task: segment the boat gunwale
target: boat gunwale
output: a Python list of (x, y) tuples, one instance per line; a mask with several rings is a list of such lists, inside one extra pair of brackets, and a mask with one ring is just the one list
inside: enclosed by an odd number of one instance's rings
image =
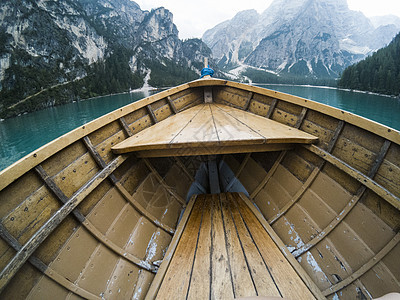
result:
[(261, 87), (246, 85), (246, 84), (229, 81), (224, 81), (226, 86), (237, 88), (259, 94), (267, 96), (313, 110), (346, 122), (368, 131), (382, 137), (395, 143), (400, 145), (400, 131), (375, 121), (335, 107), (312, 100), (297, 96)]
[(313, 110), (346, 122), (373, 133), (397, 144), (400, 144), (400, 132), (395, 129), (358, 115), (311, 100), (288, 94), (264, 88), (226, 80), (213, 79), (201, 79), (186, 83), (169, 89), (126, 105), (96, 119), (78, 127), (33, 151), (0, 172), (0, 191), (24, 174), (53, 155), (70, 145), (102, 127), (139, 109), (168, 97), (179, 92), (193, 88), (209, 86), (222, 86), (231, 87), (267, 96)]
[(0, 192), (15, 180), (33, 168), (61, 150), (95, 131), (111, 123), (128, 114), (167, 97), (190, 88), (191, 87), (186, 83), (181, 85), (142, 99), (124, 106), (80, 126), (51, 141), (28, 154), (0, 172)]

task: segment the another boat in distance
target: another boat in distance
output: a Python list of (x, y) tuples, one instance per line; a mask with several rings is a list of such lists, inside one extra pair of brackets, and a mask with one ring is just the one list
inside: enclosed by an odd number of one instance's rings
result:
[(350, 113), (305, 99), (261, 88), (223, 80), (205, 78), (172, 88), (121, 108), (74, 130), (33, 152), (0, 173), (0, 298), (6, 299), (232, 299), (251, 296), (282, 297), (289, 299), (369, 299), (400, 291), (400, 132)]

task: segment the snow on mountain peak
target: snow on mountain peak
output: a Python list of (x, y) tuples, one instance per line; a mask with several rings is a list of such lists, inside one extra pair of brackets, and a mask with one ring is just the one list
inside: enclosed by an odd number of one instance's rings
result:
[(270, 6), (260, 15), (254, 10), (240, 12), (233, 19), (226, 21), (207, 31), (203, 36), (204, 42), (212, 49), (214, 58), (219, 59), (221, 64), (230, 65), (245, 64), (273, 71), (295, 72), (295, 70), (302, 74), (310, 73), (314, 76), (326, 76), (335, 77), (347, 66), (363, 58), (377, 48), (385, 46), (394, 36), (394, 27), (375, 29), (370, 20), (360, 12), (350, 10), (346, 0), (274, 0)]

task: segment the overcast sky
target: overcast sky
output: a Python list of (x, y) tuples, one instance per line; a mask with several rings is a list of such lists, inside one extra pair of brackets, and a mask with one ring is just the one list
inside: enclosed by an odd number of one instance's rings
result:
[[(139, 4), (142, 10), (150, 10), (157, 7), (163, 6), (171, 11), (174, 16), (174, 22), (177, 26), (179, 31), (179, 37), (182, 39), (194, 37), (200, 38), (206, 30), (211, 28), (223, 21), (233, 18), (237, 12), (248, 9), (255, 9), (260, 13), (264, 11), (270, 4), (273, 0), (200, 0), (196, 1), (190, 0), (133, 0)], [(400, 0), (348, 0), (349, 8), (358, 11), (362, 11), (367, 17), (393, 14), (400, 17)]]

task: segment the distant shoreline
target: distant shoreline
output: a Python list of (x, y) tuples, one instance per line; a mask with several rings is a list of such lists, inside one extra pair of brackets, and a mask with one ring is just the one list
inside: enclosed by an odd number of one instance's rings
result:
[(336, 87), (324, 86), (306, 85), (290, 84), (283, 84), (265, 83), (253, 83), (251, 84), (256, 86), (263, 85), (268, 85), (287, 86), (292, 86), (309, 87), (325, 89), (339, 90), (342, 91), (359, 93), (373, 95), (386, 97), (390, 98), (399, 99), (400, 101), (400, 96), (391, 95), (383, 94), (367, 91), (357, 90), (340, 88)]
[[(282, 86), (287, 86), (308, 87), (326, 89), (334, 90), (338, 90), (342, 91), (359, 93), (379, 96), (396, 99), (400, 100), (399, 96), (383, 94), (376, 93), (367, 91), (347, 89), (340, 88), (328, 86), (307, 85), (295, 84), (261, 83), (252, 83), (248, 85), (257, 86), (269, 85)], [(93, 97), (76, 100), (66, 103), (50, 106), (53, 107), (63, 105), (70, 103), (80, 102), (88, 100), (101, 98), (111, 96), (141, 92), (143, 92), (145, 97), (149, 96), (152, 92), (155, 92), (160, 90), (169, 89), (167, 88), (160, 88), (154, 87), (148, 86), (150, 87), (144, 87), (133, 90), (126, 91), (122, 92), (96, 96)], [(30, 112), (21, 113), (11, 118), (15, 118), (27, 113), (32, 113)], [(0, 122), (4, 121), (9, 118), (0, 118)], [(149, 95), (146, 95), (147, 92)]]

